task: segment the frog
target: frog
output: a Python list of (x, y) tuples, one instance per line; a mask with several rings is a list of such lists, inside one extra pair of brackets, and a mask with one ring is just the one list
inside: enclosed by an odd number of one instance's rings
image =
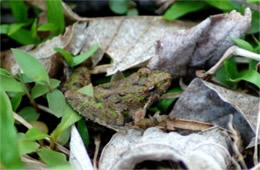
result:
[(93, 87), (94, 95), (92, 96), (80, 93), (77, 89), (87, 85), (87, 81), (83, 82), (83, 77), (87, 77), (89, 80), (89, 76), (85, 75), (84, 72), (88, 73), (85, 68), (79, 68), (72, 75), (70, 79), (65, 84), (63, 89), (65, 94), (65, 98), (69, 105), (78, 113), (84, 117), (99, 124), (112, 129), (118, 131), (135, 127), (134, 125), (145, 118), (146, 111), (148, 107), (159, 99), (161, 95), (165, 93), (171, 84), (171, 74), (157, 70), (151, 70), (147, 68), (141, 68), (136, 72), (125, 78), (118, 80), (98, 85)]

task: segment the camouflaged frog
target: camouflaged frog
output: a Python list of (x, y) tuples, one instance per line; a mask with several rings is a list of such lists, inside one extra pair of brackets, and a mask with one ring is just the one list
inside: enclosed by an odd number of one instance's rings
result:
[(128, 125), (135, 123), (143, 119), (145, 115), (146, 109), (148, 107), (153, 103), (158, 100), (161, 95), (166, 92), (169, 87), (171, 83), (171, 78), (170, 74), (156, 70), (151, 70), (147, 68), (141, 68), (135, 73), (126, 78), (120, 80), (107, 83), (99, 85), (94, 87), (94, 95), (93, 97), (77, 92), (76, 88), (77, 89), (86, 85), (86, 82), (82, 83), (84, 81), (82, 77), (87, 77), (89, 80), (88, 72), (86, 68), (78, 68), (72, 75), (70, 79), (63, 87), (66, 87), (62, 90), (66, 90), (65, 97), (67, 101), (75, 111), (82, 115), (87, 119), (89, 119), (104, 126), (111, 128), (117, 131), (125, 127), (129, 127)]

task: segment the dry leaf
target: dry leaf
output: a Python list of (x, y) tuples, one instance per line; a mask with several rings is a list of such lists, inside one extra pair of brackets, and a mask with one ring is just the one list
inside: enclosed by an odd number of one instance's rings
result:
[(217, 128), (212, 128), (197, 134), (195, 133), (187, 136), (183, 136), (175, 132), (166, 133), (154, 127), (148, 129), (144, 132), (138, 131), (133, 129), (128, 131), (127, 134), (118, 133), (114, 135), (110, 141), (105, 147), (102, 152), (99, 164), (99, 170), (106, 170), (133, 169), (137, 164), (144, 161), (154, 161), (171, 160), (176, 167), (181, 168), (197, 170), (208, 169), (220, 170), (229, 168), (231, 164), (231, 157), (229, 152), (231, 143), (231, 140), (227, 133)]
[[(51, 77), (54, 77), (59, 70), (60, 72), (60, 68), (62, 65), (62, 59), (60, 55), (55, 51), (54, 52), (54, 48), (61, 48), (65, 49), (75, 55), (80, 51), (84, 43), (86, 38), (86, 34), (84, 33), (86, 25), (86, 23), (77, 23), (72, 26), (66, 28), (64, 35), (60, 35), (44, 42), (37, 46), (36, 48), (29, 51), (27, 52), (34, 56), (42, 63), (47, 71)], [(17, 64), (11, 52), (3, 58), (5, 58), (5, 59), (2, 66), (13, 74), (17, 74), (19, 69), (20, 69), (19, 65)]]
[(93, 170), (93, 165), (92, 167), (91, 161), (85, 147), (83, 142), (75, 126), (73, 125), (71, 129), (70, 149), (70, 156), (69, 161), (72, 166), (75, 170)]
[(188, 75), (195, 76), (195, 70), (208, 68), (215, 64), (227, 49), (235, 43), (231, 39), (231, 37), (238, 38), (242, 36), (247, 32), (250, 27), (251, 19), (251, 12), (248, 8), (245, 10), (245, 14), (243, 17), (239, 12), (233, 11), (228, 14), (223, 14), (212, 16), (206, 19), (202, 22), (190, 30), (185, 31), (175, 34), (168, 34), (157, 42), (157, 55), (153, 56), (148, 65), (152, 69), (159, 69), (168, 72), (172, 74), (173, 78), (177, 78), (182, 77)]
[(228, 129), (227, 125), (230, 119), (229, 114), (233, 115), (233, 125), (240, 134), (244, 142), (244, 146), (247, 146), (255, 135), (256, 124), (258, 111), (259, 97), (256, 97), (245, 94), (241, 94), (237, 92), (229, 90), (207, 82), (200, 79), (194, 79), (190, 84), (187, 89), (183, 92), (181, 97), (179, 98), (169, 116), (173, 118), (187, 119), (212, 123)]
[(155, 55), (155, 44), (156, 40), (160, 39), (166, 33), (173, 33), (179, 30), (186, 29), (192, 26), (193, 24), (189, 22), (180, 22), (182, 21), (168, 22), (164, 21), (161, 17), (143, 16), (138, 17), (116, 17), (100, 18), (96, 18), (90, 21), (89, 22), (87, 30), (87, 38), (85, 46), (82, 51), (87, 51), (90, 47), (98, 43), (101, 49), (93, 56), (92, 60), (95, 66), (101, 59), (104, 53), (108, 54), (113, 60), (112, 67), (107, 70), (107, 74), (110, 75), (115, 73), (118, 71), (123, 71), (129, 68), (142, 64)]

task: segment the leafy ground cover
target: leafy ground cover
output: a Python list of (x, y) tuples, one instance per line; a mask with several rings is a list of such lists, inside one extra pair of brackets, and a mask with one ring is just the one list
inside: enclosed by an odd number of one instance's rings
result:
[[(79, 54), (66, 48), (51, 47), (63, 60), (64, 68), (52, 77), (45, 65), (27, 50), (18, 48), (25, 45), (32, 45), (40, 49), (42, 43), (47, 43), (54, 38), (66, 33), (66, 27), (74, 23), (73, 19), (68, 17), (69, 13), (61, 0), (47, 0), (39, 6), (31, 1), (1, 1), (1, 23), (0, 27), (1, 43), (0, 94), (1, 107), (0, 132), (1, 143), (0, 150), (0, 167), (8, 169), (23, 169), (28, 168), (26, 161), (31, 160), (37, 165), (53, 169), (72, 168), (68, 158), (70, 146), (71, 127), (75, 125), (94, 164), (97, 160), (98, 147), (103, 148), (114, 132), (103, 127), (94, 125), (90, 122), (86, 122), (84, 118), (77, 113), (67, 104), (63, 93), (60, 87), (65, 81), (71, 71), (82, 65), (90, 67), (94, 55), (101, 49), (99, 44), (90, 45), (87, 50)], [(169, 22), (179, 19), (190, 20), (198, 22), (212, 14), (226, 13), (235, 10), (243, 14), (246, 7), (250, 7), (252, 14), (251, 26), (245, 36), (240, 38), (231, 38), (234, 43), (241, 48), (257, 54), (260, 54), (260, 43), (259, 36), (260, 30), (259, 1), (249, 0), (241, 2), (225, 0), (217, 1), (210, 0), (200, 1), (192, 1), (180, 0), (167, 5), (163, 4), (160, 8), (154, 4), (145, 5), (144, 1), (116, 0), (110, 0), (106, 5), (110, 10), (108, 15), (125, 16), (137, 16), (143, 14), (158, 15), (158, 8), (165, 21)], [(234, 56), (226, 61), (213, 78), (217, 82), (230, 89), (240, 92), (245, 91), (251, 95), (258, 96), (260, 85), (259, 61)], [(124, 71), (120, 77), (118, 73), (106, 77), (100, 65), (113, 64), (113, 58), (101, 58), (98, 65), (92, 66), (92, 84), (81, 89), (82, 93), (93, 96), (93, 86), (124, 76), (126, 77), (137, 70), (135, 68)], [(179, 80), (173, 80), (171, 88), (167, 91), (168, 97), (162, 98), (151, 106), (147, 111), (152, 114), (158, 111), (164, 114), (169, 113), (179, 96), (177, 94), (185, 90)], [(21, 69), (15, 74), (9, 69), (3, 66), (5, 61), (1, 55), (9, 51)], [(252, 154), (245, 154), (245, 163), (248, 168), (254, 167)], [(69, 2), (69, 6), (77, 8), (77, 3)], [(98, 135), (102, 145), (96, 145)], [(101, 70), (102, 74), (94, 74), (95, 70)], [(102, 8), (98, 12), (96, 16), (100, 16)], [(242, 168), (244, 163), (239, 162)]]

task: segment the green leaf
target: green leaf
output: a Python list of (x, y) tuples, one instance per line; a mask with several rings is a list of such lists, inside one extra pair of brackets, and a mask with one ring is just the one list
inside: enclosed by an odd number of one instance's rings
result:
[(39, 26), (38, 31), (47, 31), (56, 32), (57, 30), (57, 26), (56, 28), (55, 24), (51, 23), (44, 23), (46, 24), (41, 24), (43, 25)]
[(131, 9), (130, 8), (127, 12), (127, 16), (138, 16), (139, 13), (137, 9), (135, 8)]
[(9, 34), (9, 36), (13, 34), (19, 30), (26, 25), (28, 25), (28, 23), (16, 23), (9, 25), (9, 28), (7, 34), (8, 36)]
[(16, 111), (20, 104), (22, 100), (22, 98), (24, 94), (23, 92), (21, 93), (16, 93), (15, 96), (12, 97), (11, 100), (12, 107), (14, 111)]
[(16, 22), (26, 22), (28, 17), (27, 14), (27, 8), (23, 0), (13, 0), (9, 1), (10, 3), (10, 5), (12, 12), (13, 15), (16, 20)]
[(260, 12), (256, 11), (253, 11), (252, 14), (251, 28), (250, 29), (247, 33), (249, 34), (253, 34), (258, 33), (260, 32), (259, 28), (260, 22)]
[(40, 116), (38, 112), (37, 114), (37, 112), (33, 107), (27, 106), (28, 107), (23, 107), (18, 113), (20, 116), (24, 118), (27, 122), (31, 122), (37, 120), (39, 117)]
[(47, 93), (47, 99), (49, 108), (55, 113), (55, 116), (59, 118), (59, 117), (63, 116), (65, 109), (66, 101), (65, 103), (65, 98), (63, 94), (60, 90), (59, 90), (56, 89), (51, 92)]
[(88, 85), (81, 88), (77, 90), (77, 92), (87, 95), (91, 97), (95, 96), (94, 95), (94, 90), (92, 84), (88, 84)]
[(13, 77), (7, 76), (3, 76), (5, 75), (0, 74), (0, 89), (1, 89), (5, 91), (12, 92), (24, 92), (24, 90), (22, 84), (19, 82)]
[(88, 51), (73, 58), (73, 64), (71, 66), (73, 67), (80, 64), (90, 57), (97, 51), (99, 47), (98, 45), (95, 45), (88, 50)]
[(65, 145), (67, 142), (68, 144), (69, 138), (70, 140), (71, 128), (68, 128), (66, 129), (61, 133), (57, 139), (57, 143), (62, 144), (60, 145)]
[(77, 124), (77, 128), (80, 135), (83, 141), (86, 148), (88, 147), (89, 143), (89, 135), (88, 130), (85, 119), (83, 118), (79, 120)]
[(167, 10), (163, 17), (165, 19), (171, 21), (176, 19), (189, 13), (201, 10), (202, 8), (206, 7), (206, 3), (201, 1), (177, 1)]
[(34, 44), (38, 44), (40, 41), (40, 37), (38, 36), (37, 29), (37, 25), (38, 21), (39, 20), (35, 19), (31, 27), (31, 33)]
[(76, 122), (81, 119), (81, 116), (76, 113), (76, 112), (72, 110), (70, 106), (67, 103), (66, 105), (66, 109), (61, 121), (56, 128), (52, 133), (51, 136), (54, 140), (55, 142), (59, 136), (60, 136), (63, 131), (70, 127)]
[(39, 144), (38, 144), (34, 141), (25, 139), (24, 134), (20, 134), (22, 133), (18, 134), (18, 144), (20, 155), (22, 155), (30, 153), (37, 151), (38, 147), (39, 149)]
[(206, 0), (207, 3), (212, 6), (221, 10), (225, 12), (230, 11), (234, 9), (234, 7), (231, 2), (230, 0)]
[(17, 139), (16, 130), (14, 124), (14, 120), (12, 108), (10, 101), (6, 93), (2, 90), (0, 90), (0, 99), (1, 103), (0, 112), (0, 140), (1, 147), (0, 148), (0, 158), (1, 166), (5, 169), (23, 169), (23, 164), (20, 158), (17, 143)]
[(258, 63), (258, 61), (251, 59), (249, 59), (249, 69), (254, 70), (256, 70), (256, 67)]
[(13, 77), (13, 75), (8, 71), (6, 69), (0, 68), (0, 75), (8, 77)]
[(63, 49), (59, 48), (55, 48), (53, 49), (63, 55), (66, 61), (69, 65), (73, 65), (73, 61), (74, 63), (73, 58), (73, 57), (70, 53)]
[[(48, 91), (49, 93), (49, 89), (48, 86), (39, 84), (36, 84), (32, 89), (31, 94), (33, 99), (37, 98), (47, 93)], [(59, 86), (60, 82), (59, 80), (54, 79), (50, 79), (50, 87), (53, 89), (57, 88)]]
[(109, 0), (109, 6), (111, 10), (115, 13), (120, 14), (125, 14), (128, 10), (128, 8), (129, 0)]
[(233, 78), (237, 77), (238, 73), (236, 63), (234, 59), (235, 58), (232, 58), (224, 62), (224, 66), (222, 66), (216, 74), (216, 78), (221, 82), (231, 88), (237, 88), (238, 83), (236, 82), (231, 81), (231, 77)]
[(20, 43), (20, 44), (27, 45), (33, 44), (33, 40), (32, 37), (31, 32), (25, 29), (22, 28), (18, 30), (14, 33), (10, 35), (9, 36), (14, 40)]
[(68, 161), (67, 163), (66, 157), (65, 155), (59, 152), (57, 152), (47, 148), (41, 148), (37, 153), (43, 162), (45, 162), (48, 166), (53, 167), (60, 165), (68, 165), (68, 166), (70, 165)]
[[(164, 99), (160, 100), (156, 106), (161, 110), (161, 112), (165, 114), (170, 108), (170, 107), (177, 98), (173, 98), (175, 99)], [(168, 93), (176, 93), (184, 91), (180, 88), (175, 88), (168, 90), (167, 94)]]
[(246, 41), (242, 39), (236, 38), (231, 38), (236, 44), (237, 45), (241, 48), (245, 49), (249, 51), (254, 52), (254, 49), (251, 45), (251, 44)]
[(255, 85), (259, 88), (260, 88), (260, 75), (257, 71), (249, 69), (250, 70), (247, 70), (240, 72), (239, 73), (237, 77), (238, 78), (232, 79), (230, 80), (233, 80), (231, 81), (238, 82), (242, 80), (249, 82)]
[(57, 30), (54, 34), (56, 35), (62, 33), (64, 31), (65, 27), (65, 21), (63, 11), (62, 1), (60, 0), (46, 0), (47, 10), (48, 23), (51, 23), (55, 25), (57, 29)]
[(50, 83), (49, 77), (48, 74), (42, 64), (34, 57), (24, 51), (16, 49), (12, 49), (12, 51), (17, 62), (24, 72), (28, 77), (36, 82), (36, 83), (44, 85), (49, 85)]
[(0, 34), (7, 34), (7, 33), (9, 29), (9, 25), (7, 24), (1, 24), (0, 27)]
[(27, 140), (38, 140), (43, 139), (47, 137), (49, 137), (49, 135), (45, 133), (34, 127), (30, 129), (26, 132), (25, 137)]

